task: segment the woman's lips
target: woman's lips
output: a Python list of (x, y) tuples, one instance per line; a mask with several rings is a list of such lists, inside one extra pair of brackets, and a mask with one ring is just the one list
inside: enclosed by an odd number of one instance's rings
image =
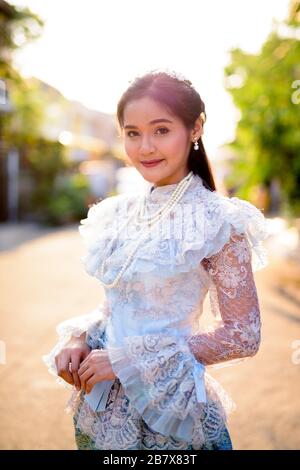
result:
[(140, 162), (146, 167), (153, 167), (157, 165), (164, 160), (162, 159), (160, 160), (144, 161)]

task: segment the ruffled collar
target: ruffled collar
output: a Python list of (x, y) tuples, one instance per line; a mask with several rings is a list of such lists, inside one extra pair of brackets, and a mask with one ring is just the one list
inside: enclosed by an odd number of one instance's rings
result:
[[(163, 202), (167, 200), (178, 186), (179, 182), (175, 183), (161, 186), (156, 186), (153, 184), (149, 184), (149, 187), (147, 187), (145, 192), (146, 200), (150, 202)], [(197, 174), (194, 174), (193, 180), (184, 195), (193, 193), (196, 187), (200, 187), (204, 188), (203, 181), (201, 177)]]

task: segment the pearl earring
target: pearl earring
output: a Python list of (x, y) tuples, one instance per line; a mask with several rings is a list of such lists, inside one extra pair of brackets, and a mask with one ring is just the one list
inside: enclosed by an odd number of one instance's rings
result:
[(199, 149), (199, 145), (197, 141), (197, 138), (195, 138), (194, 141), (194, 149), (197, 150)]

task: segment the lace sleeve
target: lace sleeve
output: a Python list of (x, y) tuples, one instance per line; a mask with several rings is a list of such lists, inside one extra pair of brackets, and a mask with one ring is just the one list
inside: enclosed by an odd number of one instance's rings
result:
[(198, 432), (205, 420), (204, 415), (212, 422), (223, 422), (234, 408), (229, 396), (223, 391), (219, 385), (214, 383), (211, 376), (204, 372), (205, 366), (210, 365), (238, 362), (257, 353), (260, 343), (260, 313), (256, 288), (253, 276), (251, 246), (244, 232), (237, 233), (233, 228), (221, 249), (203, 260), (202, 265), (209, 281), (214, 311), (220, 314), (223, 324), (213, 330), (183, 337), (162, 328), (159, 333), (153, 333), (137, 336), (124, 337), (124, 347), (107, 347), (112, 368), (122, 384), (130, 401), (143, 417), (144, 421), (154, 430), (164, 435), (171, 435), (177, 439), (190, 440), (193, 435), (193, 424), (198, 423), (196, 427)]
[(248, 242), (243, 233), (239, 235), (233, 232), (229, 240), (218, 253), (202, 261), (203, 266), (208, 274), (212, 283), (210, 291), (211, 297), (210, 301), (215, 314), (217, 309), (220, 313), (222, 325), (209, 332), (195, 334), (187, 339), (188, 344), (196, 359), (203, 364), (210, 365), (227, 361), (226, 365), (240, 362), (256, 354), (260, 345), (261, 324), (259, 303), (251, 265), (251, 250)]

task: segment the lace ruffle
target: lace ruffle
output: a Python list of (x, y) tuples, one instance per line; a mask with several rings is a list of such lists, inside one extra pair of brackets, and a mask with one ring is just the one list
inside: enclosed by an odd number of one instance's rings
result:
[[(225, 197), (216, 191), (212, 192), (199, 183), (191, 193), (187, 193), (183, 202), (178, 208), (183, 214), (183, 218), (174, 216), (174, 230), (180, 237), (171, 237), (151, 236), (142, 243), (135, 254), (134, 259), (124, 275), (126, 279), (141, 273), (151, 273), (163, 278), (182, 272), (188, 272), (192, 269), (197, 269), (203, 259), (211, 256), (219, 251), (230, 238), (232, 233), (245, 234), (252, 250), (252, 270), (256, 271), (266, 266), (268, 262), (266, 250), (262, 243), (270, 234), (268, 222), (263, 213), (252, 204), (237, 197)], [(91, 275), (100, 279), (100, 264), (106, 258), (108, 271), (105, 277), (105, 282), (110, 282), (119, 270), (132, 248), (132, 241), (122, 244), (109, 254), (107, 247), (110, 240), (114, 239), (116, 232), (116, 226), (122, 222), (122, 217), (115, 217), (118, 208), (129, 203), (135, 205), (137, 198), (129, 195), (121, 195), (108, 198), (93, 206), (89, 209), (87, 218), (82, 220), (79, 229), (81, 235), (87, 248), (87, 253), (82, 259), (86, 271)], [(195, 220), (200, 220), (199, 230), (195, 230)], [(188, 209), (183, 208), (184, 203), (189, 205)], [(128, 210), (124, 210), (124, 214), (128, 215)]]
[[(119, 223), (122, 223), (121, 218), (117, 216), (122, 203), (126, 203), (130, 197), (128, 194), (122, 194), (107, 198), (91, 206), (88, 211), (86, 219), (81, 219), (78, 229), (83, 241), (83, 243), (86, 248), (86, 254), (80, 258), (86, 271), (89, 275), (97, 277), (97, 273), (104, 256), (107, 258), (107, 247), (109, 243), (116, 235), (116, 231)], [(129, 214), (125, 211), (126, 216)]]
[[(268, 265), (267, 251), (262, 243), (270, 234), (268, 222), (263, 213), (252, 204), (244, 200), (235, 197), (229, 198), (205, 189), (203, 204), (195, 204), (192, 215), (186, 218), (183, 224), (183, 229), (178, 228), (177, 233), (182, 232), (182, 239), (158, 239), (154, 238), (142, 244), (135, 256), (132, 270), (138, 272), (149, 272), (153, 270), (161, 277), (170, 275), (170, 271), (179, 272), (188, 272), (192, 269), (196, 269), (204, 258), (208, 258), (220, 251), (229, 240), (232, 234), (245, 234), (252, 250), (252, 268), (254, 272)], [(197, 217), (196, 211), (200, 211), (200, 230), (197, 237), (194, 224)], [(163, 269), (168, 267), (171, 269)]]
[(207, 439), (202, 428), (203, 421), (213, 418), (215, 425), (215, 435), (222, 429), (229, 413), (235, 409), (236, 405), (225, 391), (212, 377), (205, 373), (203, 377), (206, 399), (199, 401), (199, 390), (196, 385), (195, 374), (199, 373), (199, 365), (190, 351), (184, 339), (165, 333), (131, 337), (125, 337), (124, 342), (125, 346), (119, 347), (107, 347), (113, 370), (118, 377), (131, 403), (143, 418), (149, 427), (165, 436), (170, 436), (180, 440), (193, 440), (195, 445), (201, 446)]

